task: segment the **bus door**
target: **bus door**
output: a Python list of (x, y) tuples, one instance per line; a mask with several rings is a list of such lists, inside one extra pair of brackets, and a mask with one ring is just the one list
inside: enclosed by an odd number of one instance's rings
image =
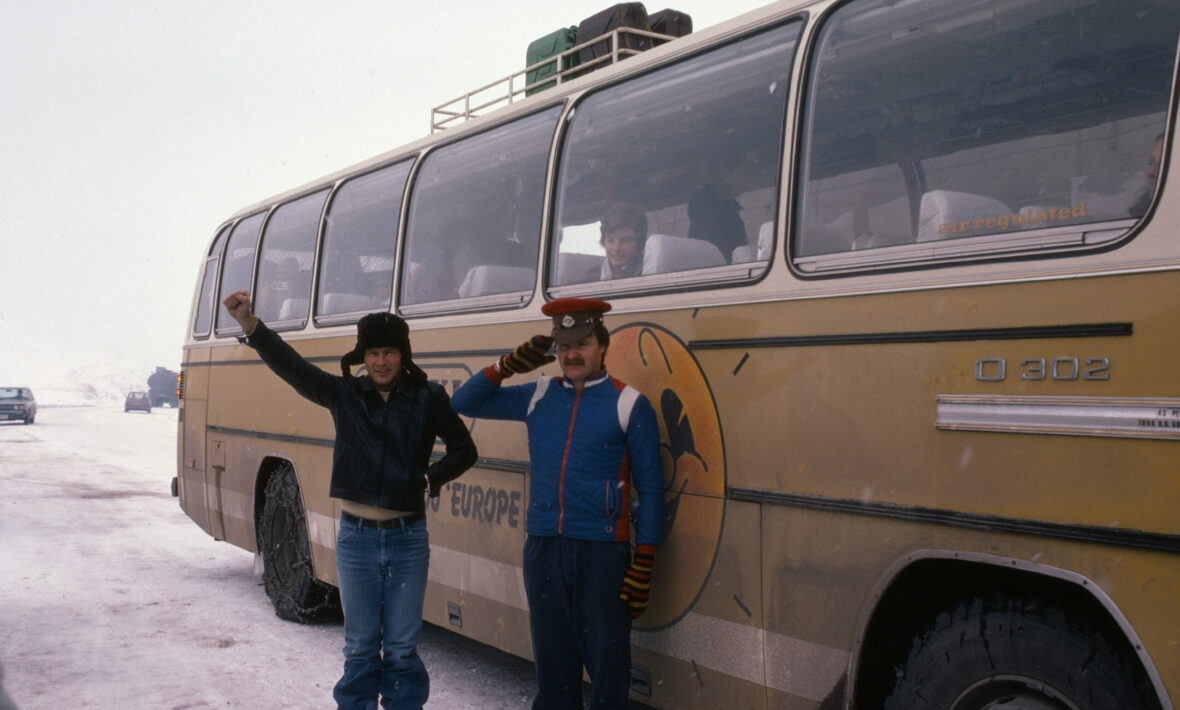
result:
[(206, 503), (208, 514), (209, 527), (208, 531), (211, 536), (218, 540), (225, 540), (225, 530), (222, 501), (222, 480), (225, 470), (225, 441), (209, 439), (207, 445), (207, 465), (205, 473), (206, 495)]
[[(180, 475), (177, 487), (181, 508), (204, 530), (218, 539), (222, 536), (220, 523), (215, 531), (209, 514), (208, 487), (211, 482), (206, 480), (206, 434), (211, 350), (207, 347), (187, 348), (182, 359), (179, 407), (179, 439)], [(209, 339), (212, 334), (214, 317), (216, 285), (223, 248), (230, 232), (230, 224), (220, 230), (211, 246), (205, 261), (193, 316), (191, 336), (197, 339)]]
[[(178, 491), (181, 508), (206, 532), (213, 535), (208, 512), (207, 494), (205, 433), (209, 366), (208, 361), (209, 351), (205, 349), (187, 351), (182, 371), (183, 375), (179, 417), (180, 438), (179, 453), (181, 461)], [(196, 362), (201, 358), (206, 362)]]

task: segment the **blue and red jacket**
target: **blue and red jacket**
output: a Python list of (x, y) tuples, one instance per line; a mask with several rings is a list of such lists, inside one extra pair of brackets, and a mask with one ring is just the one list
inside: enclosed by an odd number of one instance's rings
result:
[(663, 515), (663, 480), (658, 423), (650, 402), (640, 392), (603, 372), (588, 379), (580, 393), (566, 379), (543, 376), (533, 383), (501, 387), (502, 376), (492, 366), (473, 376), (456, 391), (450, 403), (458, 413), (478, 418), (525, 421), (528, 432), (531, 470), (526, 532), (536, 536), (561, 536), (594, 541), (629, 541), (629, 501), (632, 486), (639, 497), (635, 524), (637, 545), (658, 545)]

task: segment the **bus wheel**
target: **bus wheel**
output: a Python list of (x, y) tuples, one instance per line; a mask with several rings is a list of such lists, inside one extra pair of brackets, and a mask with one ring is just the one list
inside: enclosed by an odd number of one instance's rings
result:
[(1156, 709), (1160, 707), (1144, 675), (1109, 643), (1099, 630), (1082, 615), (1033, 600), (998, 596), (986, 600), (979, 598), (959, 603), (953, 612), (941, 614), (917, 639), (884, 706), (885, 710), (1105, 710), (1111, 708)]
[(295, 472), (289, 465), (285, 465), (271, 477), (266, 486), (264, 507), (259, 527), (259, 544), (264, 564), (263, 578), (266, 592), (273, 604), (276, 615), (285, 620), (300, 622), (320, 621), (337, 615), (339, 609), (338, 594), (335, 588), (315, 579), (312, 568), (305, 513)]

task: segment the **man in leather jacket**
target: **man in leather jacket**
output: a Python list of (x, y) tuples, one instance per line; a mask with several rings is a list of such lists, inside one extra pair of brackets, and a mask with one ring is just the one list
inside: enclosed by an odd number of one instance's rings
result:
[[(340, 500), (342, 514), (337, 538), (336, 559), (344, 621), (344, 672), (333, 693), (339, 709), (374, 709), (379, 698), (384, 710), (420, 709), (429, 695), (429, 677), (417, 651), (427, 577), (429, 546), (425, 517), (425, 495), (437, 496), (441, 486), (472, 466), (478, 453), (467, 429), (450, 406), (446, 392), (413, 363), (407, 324), (389, 312), (372, 313), (359, 320), (357, 346), (341, 359), (342, 376), (329, 374), (299, 355), (252, 313), (249, 295), (239, 290), (223, 300), (226, 308), (244, 330), (243, 342), (256, 349), (265, 364), (302, 396), (330, 410), (336, 430), (329, 495)], [(443, 440), (447, 452), (438, 462), (429, 464), (436, 437)], [(369, 374), (353, 378), (350, 367), (363, 363)]]

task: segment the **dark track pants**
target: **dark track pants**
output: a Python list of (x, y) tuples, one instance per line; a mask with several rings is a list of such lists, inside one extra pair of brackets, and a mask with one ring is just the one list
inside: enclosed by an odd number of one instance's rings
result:
[(530, 611), (530, 623), (539, 691), (533, 703), (534, 710), (582, 710), (582, 668), (584, 664), (591, 681), (590, 710), (625, 710), (629, 704), (631, 622), (624, 604), (618, 597), (623, 577), (630, 563), (630, 545), (625, 542), (596, 542), (566, 538), (529, 536), (524, 546), (523, 573)]

